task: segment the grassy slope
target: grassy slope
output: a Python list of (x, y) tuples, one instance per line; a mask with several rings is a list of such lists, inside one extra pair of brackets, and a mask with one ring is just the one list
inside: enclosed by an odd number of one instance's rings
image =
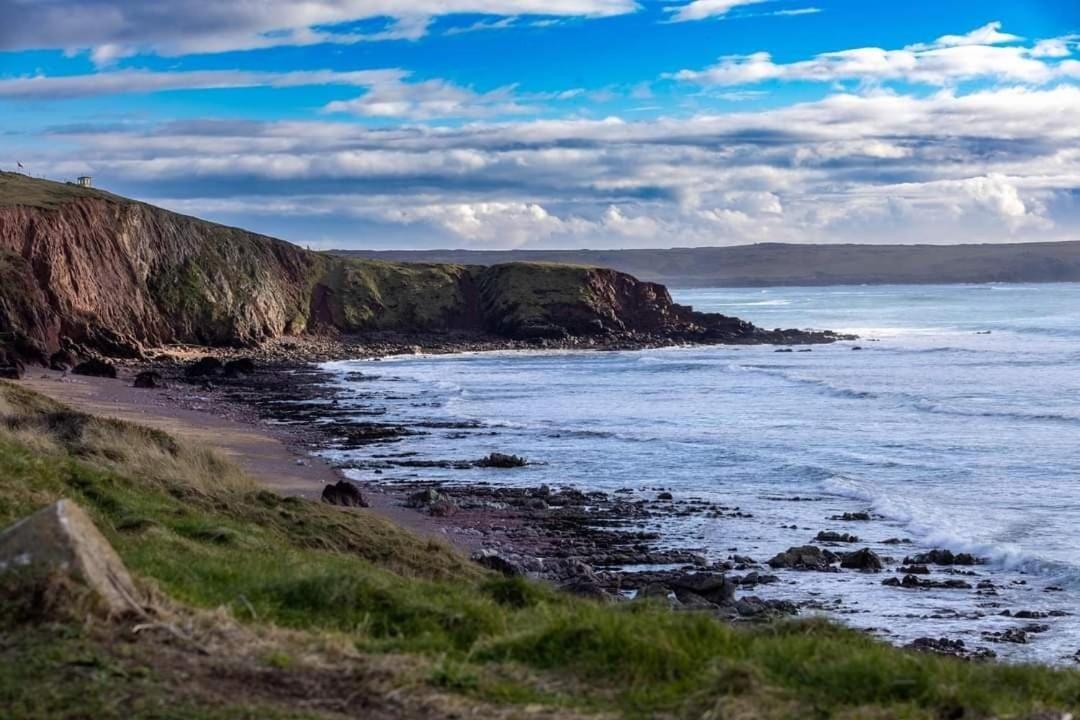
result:
[[(206, 450), (190, 448), (157, 431), (86, 417), (6, 383), (0, 383), (0, 525), (5, 525), (64, 495), (86, 506), (134, 572), (180, 602), (198, 608), (221, 608), (253, 629), (290, 628), (312, 641), (333, 638), (372, 656), (411, 656), (422, 670), (408, 692), (439, 688), (498, 704), (527, 702), (648, 717), (660, 712), (696, 717), (1027, 717), (1038, 707), (1080, 707), (1080, 673), (1043, 668), (967, 663), (905, 652), (823, 622), (784, 623), (754, 630), (738, 630), (699, 614), (677, 614), (647, 603), (605, 606), (558, 595), (529, 583), (493, 578), (438, 544), (422, 541), (369, 513), (346, 511), (263, 492), (237, 469)], [(201, 718), (254, 716), (331, 717), (336, 715), (288, 711), (280, 698), (253, 697), (223, 715), (189, 672), (185, 681), (188, 700), (160, 714), (160, 700), (174, 691), (155, 651), (140, 655), (136, 666), (85, 626), (17, 623), (0, 612), (0, 707), (20, 708), (20, 717), (87, 717), (77, 708), (93, 708), (92, 716)], [(289, 669), (289, 651), (283, 650), (265, 662)], [(62, 668), (95, 668), (71, 679)]]

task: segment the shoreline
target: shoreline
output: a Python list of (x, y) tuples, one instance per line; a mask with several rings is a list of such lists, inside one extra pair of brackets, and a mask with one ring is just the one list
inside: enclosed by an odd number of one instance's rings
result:
[[(689, 496), (660, 504), (628, 489), (611, 493), (582, 491), (571, 478), (560, 487), (509, 488), (498, 484), (463, 483), (419, 479), (391, 484), (379, 481), (380, 470), (368, 468), (365, 479), (347, 478), (360, 488), (371, 510), (421, 535), (443, 539), (486, 567), (508, 574), (538, 577), (572, 593), (599, 598), (653, 596), (679, 609), (702, 609), (732, 621), (748, 622), (829, 609), (806, 601), (794, 603), (765, 557), (751, 558), (735, 554), (711, 563), (694, 550), (664, 550), (661, 534), (641, 531), (642, 522), (695, 513), (718, 518), (739, 509), (701, 505)], [(424, 428), (398, 426), (392, 416), (364, 417), (356, 405), (338, 407), (335, 388), (325, 382), (331, 376), (311, 361), (259, 363), (253, 376), (184, 378), (185, 363), (206, 354), (202, 348), (189, 352), (172, 348), (155, 362), (125, 363), (122, 381), (80, 378), (73, 382), (109, 387), (128, 386), (135, 370), (152, 369), (165, 376), (169, 389), (153, 391), (125, 388), (120, 394), (130, 403), (153, 397), (158, 413), (175, 419), (178, 413), (197, 413), (186, 419), (214, 418), (231, 430), (245, 429), (272, 439), (281, 447), (278, 463), (300, 463), (309, 486), (284, 490), (316, 499), (325, 486), (347, 477), (342, 469), (316, 454), (339, 442), (352, 449), (366, 447), (376, 455), (404, 436), (424, 433)], [(401, 352), (367, 352), (367, 357), (514, 350), (507, 347), (452, 346), (446, 342), (433, 349), (387, 344), (379, 350), (408, 350)], [(931, 652), (981, 658), (994, 656), (985, 644), (966, 646), (930, 636), (914, 646)], [(886, 558), (887, 568), (878, 577), (899, 582), (897, 592), (912, 592), (903, 585), (893, 571), (898, 560)], [(827, 554), (832, 546), (834, 564), (852, 547), (817, 542)], [(96, 414), (103, 414), (65, 390), (59, 398)], [(47, 380), (31, 381), (66, 388), (56, 374)], [(951, 577), (969, 573), (937, 568), (933, 573)], [(986, 592), (993, 593), (993, 570), (984, 576)], [(766, 599), (755, 595), (755, 588), (780, 582), (763, 593)], [(404, 463), (422, 476), (425, 465)], [(774, 569), (789, 583), (787, 569)], [(237, 351), (226, 351), (225, 358), (244, 354)], [(122, 418), (146, 423), (142, 416)]]

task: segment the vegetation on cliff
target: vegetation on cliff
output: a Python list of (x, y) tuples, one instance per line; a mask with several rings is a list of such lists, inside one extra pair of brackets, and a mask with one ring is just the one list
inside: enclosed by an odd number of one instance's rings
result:
[(63, 496), (83, 505), (143, 585), (155, 588), (164, 620), (92, 623), (41, 615), (39, 607), (7, 594), (0, 603), (0, 707), (19, 718), (195, 718), (511, 716), (516, 713), (551, 717), (606, 712), (636, 717), (1032, 717), (1038, 711), (1080, 707), (1080, 674), (1068, 670), (959, 661), (895, 649), (865, 636), (817, 620), (738, 629), (697, 612), (676, 613), (650, 601), (602, 605), (483, 571), (441, 544), (418, 538), (365, 510), (346, 510), (266, 492), (226, 460), (157, 431), (83, 415), (8, 383), (0, 384), (0, 528)]

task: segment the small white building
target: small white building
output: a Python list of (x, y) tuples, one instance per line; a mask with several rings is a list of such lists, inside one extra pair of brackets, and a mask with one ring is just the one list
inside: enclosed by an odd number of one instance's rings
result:
[(82, 187), (92, 187), (92, 176), (81, 176), (77, 178), (77, 184)]

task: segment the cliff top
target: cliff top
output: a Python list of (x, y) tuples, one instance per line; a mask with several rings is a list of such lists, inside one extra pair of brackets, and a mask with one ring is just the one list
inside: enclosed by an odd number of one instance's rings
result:
[(37, 178), (22, 174), (0, 171), (0, 207), (13, 206), (23, 206), (47, 209), (54, 209), (66, 203), (83, 198), (93, 198), (115, 202), (122, 201), (135, 202), (99, 189), (82, 187), (73, 183), (67, 183)]

